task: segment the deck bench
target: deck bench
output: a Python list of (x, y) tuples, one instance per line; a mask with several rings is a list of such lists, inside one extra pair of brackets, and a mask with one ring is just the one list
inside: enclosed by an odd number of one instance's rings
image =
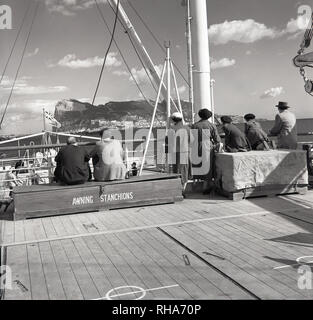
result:
[(69, 186), (56, 184), (44, 185), (38, 185), (15, 187), (12, 192), (14, 207), (13, 216), (13, 220), (18, 220), (39, 217), (60, 215), (105, 210), (172, 203), (183, 200), (181, 179), (179, 175), (159, 174), (153, 174), (137, 177), (133, 177), (122, 181), (100, 182), (89, 182), (79, 185)]

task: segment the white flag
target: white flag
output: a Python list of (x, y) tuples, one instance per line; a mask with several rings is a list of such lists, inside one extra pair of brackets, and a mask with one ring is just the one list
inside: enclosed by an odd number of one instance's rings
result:
[(50, 121), (48, 122), (53, 126), (59, 128), (61, 127), (61, 124), (54, 118), (52, 114), (47, 111), (45, 111), (45, 118)]

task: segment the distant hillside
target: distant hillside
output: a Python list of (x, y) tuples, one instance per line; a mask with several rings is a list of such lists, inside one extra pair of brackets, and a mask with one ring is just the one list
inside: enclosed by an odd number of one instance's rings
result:
[[(71, 99), (72, 100), (63, 100), (57, 103), (54, 114), (55, 118), (62, 124), (62, 131), (85, 130), (95, 128), (101, 126), (107, 126), (110, 121), (119, 122), (132, 121), (140, 126), (146, 126), (150, 123), (153, 111), (154, 102), (138, 101), (112, 102), (108, 102), (107, 104), (95, 106), (90, 104)], [(166, 121), (166, 102), (159, 103), (156, 118), (156, 124), (162, 125), (162, 122)], [(181, 101), (185, 119), (190, 122), (191, 116), (191, 108), (189, 102)]]

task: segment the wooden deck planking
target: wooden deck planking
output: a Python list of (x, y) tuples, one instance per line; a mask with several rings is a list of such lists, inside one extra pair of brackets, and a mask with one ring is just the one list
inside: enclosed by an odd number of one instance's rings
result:
[[(155, 239), (150, 239), (150, 233), (142, 232), (137, 232), (132, 234), (133, 240), (141, 246), (146, 252), (146, 254), (152, 255), (153, 259), (162, 265), (162, 266), (173, 280), (178, 284), (190, 295), (191, 299), (208, 299), (212, 298), (209, 291), (204, 291), (199, 284), (199, 279), (194, 279), (190, 276), (192, 275), (191, 270), (194, 268), (191, 266), (186, 266), (183, 259), (182, 254), (177, 258), (176, 254), (171, 253), (164, 247), (162, 243), (155, 244)], [(218, 299), (218, 295), (213, 298), (217, 299)], [(225, 294), (224, 296), (225, 300), (227, 297)], [(212, 287), (210, 285), (210, 290)], [(204, 279), (201, 280), (204, 282)]]
[[(223, 229), (227, 235), (228, 230), (232, 235), (232, 239), (231, 244), (233, 244), (234, 248), (238, 248), (236, 256), (240, 256), (255, 269), (255, 273), (266, 283), (269, 283), (274, 286), (276, 290), (283, 294), (288, 298), (294, 299), (295, 298), (299, 298), (302, 294), (297, 288), (296, 283), (297, 285), (294, 275), (287, 275), (273, 269), (273, 264), (264, 257), (269, 249), (268, 247), (265, 251), (262, 246), (262, 241), (254, 241), (253, 237), (248, 237), (241, 228), (239, 233), (232, 225), (230, 228), (226, 225), (221, 226), (218, 222), (213, 224), (220, 226), (216, 229), (217, 233), (223, 234)], [(209, 228), (212, 229), (212, 224)]]
[[(87, 269), (85, 264), (80, 255), (75, 245), (75, 240), (66, 239), (68, 240), (62, 240), (61, 242), (66, 254), (69, 261), (77, 282), (80, 288), (83, 295), (84, 299), (94, 299), (100, 296), (100, 294), (94, 282)], [(88, 263), (88, 261), (85, 262)]]
[(7, 255), (6, 259), (12, 271), (12, 290), (6, 290), (5, 295), (5, 299), (10, 300), (14, 299), (23, 300), (31, 300), (32, 296), (30, 277), (28, 261), (27, 246), (25, 245), (23, 246), (18, 246), (11, 248), (7, 250)]
[[(48, 300), (49, 298), (48, 290), (45, 276), (43, 268), (42, 261), (38, 244), (32, 244), (25, 246), (27, 247), (28, 265), (30, 276), (30, 288), (32, 295), (32, 300)], [(11, 261), (9, 259), (8, 264), (10, 265)]]
[[(181, 247), (173, 246), (173, 241), (160, 233), (153, 231), (154, 232), (148, 231), (141, 232), (145, 235), (145, 239), (151, 241), (152, 246), (154, 247), (156, 251), (163, 251), (166, 257), (171, 256), (173, 260), (172, 261), (176, 267), (178, 271), (186, 274), (190, 280), (192, 284), (200, 289), (204, 294), (204, 296), (193, 297), (196, 298), (201, 299), (205, 298), (210, 299), (229, 299), (229, 297), (210, 280), (205, 281), (206, 278), (201, 274), (196, 266), (198, 261), (196, 257), (192, 256), (187, 250)], [(190, 261), (190, 265), (186, 265), (186, 264), (183, 258), (184, 255), (187, 256), (189, 261)], [(210, 270), (213, 278), (216, 274)], [(201, 262), (202, 267), (206, 268), (205, 264)], [(157, 241), (161, 237), (163, 241)]]
[[(141, 245), (138, 245), (138, 243), (134, 242), (133, 236), (128, 233), (124, 233), (122, 234), (117, 234), (116, 236), (128, 249), (137, 260), (139, 264), (143, 265), (146, 270), (144, 273), (144, 275), (147, 271), (150, 275), (150, 277), (154, 277), (159, 283), (159, 287), (165, 287), (175, 283), (172, 277), (165, 270), (162, 265), (159, 265), (158, 261), (152, 259), (144, 250)], [(176, 287), (174, 288), (168, 288), (163, 290), (159, 297), (162, 299), (191, 299), (191, 296), (184, 290), (180, 287)], [(163, 292), (169, 293), (169, 296), (168, 296)]]
[[(238, 258), (233, 254), (233, 250), (226, 250), (216, 238), (208, 235), (207, 233), (202, 234), (197, 228), (196, 232), (189, 224), (181, 228), (169, 227), (164, 229), (178, 240), (186, 245), (206, 260), (225, 273), (256, 295), (262, 299), (283, 299), (285, 296), (275, 290), (269, 285), (260, 280), (257, 276), (250, 273), (244, 260), (240, 259), (238, 263)], [(208, 252), (210, 254), (205, 254), (204, 252)]]
[[(273, 273), (273, 267), (269, 265), (266, 267), (266, 262), (262, 257), (262, 253), (260, 257), (258, 255), (258, 248), (263, 243), (259, 240), (254, 246), (250, 248), (251, 239), (245, 237), (245, 233), (241, 232), (238, 236), (232, 228), (229, 233), (227, 230), (227, 225), (232, 223), (233, 220), (227, 222), (223, 224), (219, 222), (215, 221), (206, 228), (203, 226), (200, 227), (204, 229), (206, 235), (211, 233), (213, 238), (219, 239), (223, 243), (218, 242), (218, 247), (223, 246), (230, 252), (234, 252), (234, 256), (242, 258), (242, 262), (247, 269), (248, 269), (247, 263), (253, 266), (253, 268), (257, 268), (257, 273), (260, 279), (269, 273), (269, 276), (273, 276), (279, 280), (276, 284), (279, 287), (283, 287), (279, 282), (284, 283), (284, 281), (282, 281), (276, 276), (280, 274)], [(274, 283), (270, 278), (264, 282), (270, 283)], [(291, 289), (295, 288), (295, 282), (292, 282)], [(288, 288), (283, 288), (282, 292), (286, 292)], [(291, 297), (294, 297), (294, 291), (290, 293)], [(238, 224), (243, 224), (244, 221), (240, 220)], [(242, 241), (238, 241), (238, 239), (242, 239)], [(213, 228), (215, 224), (217, 227)]]
[[(205, 298), (235, 299), (252, 297), (212, 269), (154, 228), (93, 236), (94, 232), (142, 227), (207, 218), (222, 217), (259, 212), (265, 215), (239, 217), (222, 220), (214, 220), (174, 226), (163, 226), (162, 229), (185, 244), (210, 263), (214, 264), (262, 298), (287, 299), (299, 299), (312, 298), (312, 293), (297, 289), (297, 273), (295, 268), (273, 270), (279, 263), (265, 257), (270, 256), (279, 261), (292, 261), (299, 256), (312, 255), (312, 243), (301, 244), (301, 236), (297, 237), (297, 233), (313, 234), (313, 216), (308, 208), (313, 205), (313, 197), (309, 198), (303, 206), (294, 201), (304, 196), (292, 196), (274, 198), (253, 199), (240, 202), (220, 201), (214, 203), (210, 200), (186, 200), (182, 203), (142, 208), (123, 209), (22, 221), (2, 221), (2, 243), (12, 243), (29, 240), (35, 243), (8, 247), (8, 260), (17, 261), (18, 269), (17, 274), (21, 274), (22, 283), (29, 291), (22, 292), (23, 286), (16, 285), (13, 291), (6, 294), (6, 299), (36, 299), (40, 296), (44, 299), (92, 299), (102, 297), (113, 288), (125, 285), (138, 285), (144, 288), (155, 287), (179, 282), (180, 287), (166, 289), (162, 291), (148, 292), (146, 298), (164, 299), (180, 298), (184, 299)], [(79, 235), (89, 233), (88, 237), (46, 242), (36, 244), (36, 240), (49, 239), (56, 237)], [(297, 243), (279, 241), (279, 237), (292, 236)], [(192, 266), (186, 266), (182, 257), (183, 253), (187, 255), (192, 262)], [(305, 220), (301, 222), (275, 213), (284, 212), (290, 216)], [(226, 262), (217, 256), (227, 257)], [(27, 270), (22, 272), (22, 265)], [(40, 276), (35, 279), (37, 272)]]
[[(112, 248), (119, 255), (116, 255), (118, 265), (112, 261), (117, 267), (119, 270), (124, 271), (123, 274), (125, 278), (129, 281), (130, 285), (135, 285), (145, 289), (151, 288), (155, 288), (162, 287), (161, 282), (148, 272), (145, 267), (145, 263), (141, 263), (133, 254), (129, 249), (119, 238), (114, 235), (104, 236), (105, 241), (109, 241)], [(147, 298), (154, 299), (160, 299), (163, 294), (164, 297), (164, 292), (156, 291), (148, 294)], [(165, 297), (170, 298), (172, 297), (169, 293)], [(120, 265), (122, 265), (122, 270), (120, 266)]]
[(40, 253), (42, 262), (43, 270), (45, 277), (49, 300), (65, 300), (66, 296), (64, 290), (60, 276), (54, 257), (51, 247), (50, 242), (40, 243), (39, 248)]

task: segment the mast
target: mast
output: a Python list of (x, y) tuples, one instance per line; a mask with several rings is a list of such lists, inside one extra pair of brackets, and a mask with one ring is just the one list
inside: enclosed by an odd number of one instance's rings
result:
[[(145, 66), (149, 71), (153, 80), (158, 87), (160, 86), (161, 80), (156, 70), (155, 65), (152, 60), (144, 46), (140, 38), (126, 13), (121, 4), (117, 5), (117, 0), (108, 0), (110, 6), (116, 10), (118, 6), (119, 16), (123, 26), (127, 32), (131, 39), (137, 51), (142, 59)], [(167, 91), (164, 85), (162, 85), (161, 93), (164, 99), (167, 99)]]
[(193, 74), (194, 102), (195, 113), (197, 114), (200, 109), (205, 108), (210, 110), (212, 109), (211, 102), (211, 95), (210, 88), (211, 84), (209, 47), (208, 34), (207, 11), (206, 0), (190, 0), (190, 8), (192, 19), (191, 27), (192, 41), (192, 52)]
[(191, 103), (192, 119), (192, 123), (194, 123), (195, 112), (194, 111), (194, 103), (193, 82), (193, 70), (192, 55), (192, 51), (191, 30), (191, 21), (190, 4), (190, 0), (183, 1), (183, 5), (186, 6), (186, 31), (187, 47), (187, 51), (188, 71), (189, 93), (189, 102)]

